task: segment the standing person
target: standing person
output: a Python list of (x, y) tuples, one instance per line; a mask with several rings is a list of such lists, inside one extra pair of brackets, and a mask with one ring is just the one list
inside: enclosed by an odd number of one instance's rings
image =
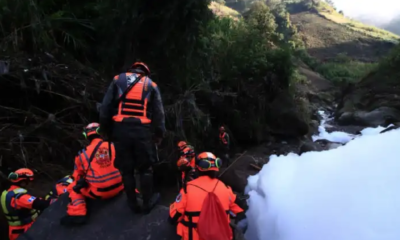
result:
[[(149, 213), (157, 203), (160, 197), (159, 193), (155, 193), (153, 179), (153, 165), (156, 161), (156, 151), (154, 143), (160, 145), (165, 133), (165, 118), (161, 95), (156, 83), (149, 78), (150, 71), (147, 65), (140, 62), (135, 62), (127, 72), (115, 76), (104, 97), (100, 113), (100, 123), (103, 130), (112, 138), (117, 152), (115, 165), (121, 172), (130, 209), (136, 213), (140, 212)], [(139, 173), (143, 205), (141, 208), (138, 204), (135, 190), (136, 184), (134, 173), (136, 168)]]
[(179, 183), (178, 187), (181, 188), (186, 186), (186, 183), (196, 178), (197, 177), (195, 169), (195, 153), (193, 148), (187, 147), (183, 150), (182, 149), (181, 155), (177, 162), (178, 169), (180, 170), (181, 174), (181, 181), (179, 181)]
[(229, 152), (230, 148), (230, 139), (229, 135), (226, 131), (224, 126), (221, 126), (219, 129), (219, 144), (222, 158), (226, 163), (228, 166), (230, 162)]
[(5, 186), (6, 190), (1, 193), (1, 204), (2, 210), (6, 217), (9, 227), (9, 240), (16, 240), (20, 234), (25, 233), (31, 226), (37, 218), (39, 214), (39, 211), (42, 211), (50, 205), (54, 201), (50, 199), (46, 200), (30, 195), (28, 191), (26, 190), (34, 179), (34, 175), (33, 171), (27, 168), (21, 168), (14, 172), (10, 173), (6, 181), (2, 182)]

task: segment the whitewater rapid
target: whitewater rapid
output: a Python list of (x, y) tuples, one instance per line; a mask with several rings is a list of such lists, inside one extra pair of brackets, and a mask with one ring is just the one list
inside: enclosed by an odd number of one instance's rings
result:
[[(249, 226), (246, 236), (246, 240), (400, 240), (400, 230), (400, 130), (392, 130), (383, 134), (379, 134), (384, 128), (363, 129), (361, 136), (353, 136), (346, 138), (345, 133), (341, 133), (342, 141), (348, 144), (332, 150), (320, 152), (308, 152), (299, 156), (293, 153), (283, 156), (271, 156), (268, 164), (264, 165), (259, 174), (249, 177), (246, 191), (250, 196), (248, 201), (250, 209), (246, 212), (249, 222)], [(329, 133), (321, 131), (315, 139)], [(324, 125), (323, 121), (320, 127)]]

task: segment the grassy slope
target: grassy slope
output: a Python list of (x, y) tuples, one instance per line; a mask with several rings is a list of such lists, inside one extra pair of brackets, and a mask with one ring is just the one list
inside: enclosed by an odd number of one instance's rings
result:
[[(394, 46), (393, 42), (398, 41), (400, 37), (387, 31), (374, 27), (369, 26), (347, 18), (337, 12), (327, 4), (322, 3), (318, 7), (305, 11), (291, 14), (291, 21), (297, 26), (299, 34), (306, 45), (309, 54), (317, 59), (319, 63), (315, 70), (323, 76), (315, 73), (309, 74), (310, 70), (298, 72), (309, 79), (315, 79), (314, 75), (319, 78), (324, 77), (332, 81), (337, 82), (345, 81), (348, 82), (356, 82), (376, 67), (375, 62), (388, 53)], [(226, 6), (213, 2), (209, 6), (216, 15), (236, 18), (240, 18), (240, 13)], [(347, 61), (339, 60), (343, 55), (348, 56)]]
[(376, 61), (381, 57), (387, 54), (390, 49), (395, 45), (392, 43), (400, 38), (399, 36), (378, 28), (368, 26), (363, 24), (346, 18), (342, 15), (338, 13), (332, 8), (323, 4), (312, 11), (306, 11), (295, 13), (291, 15), (291, 21), (298, 27), (299, 33), (306, 45), (310, 54), (315, 57), (323, 61), (330, 60), (338, 54), (346, 54), (353, 59), (369, 62)]
[(400, 36), (386, 30), (372, 26), (361, 23), (361, 22), (344, 17), (343, 15), (337, 12), (330, 6), (326, 4), (322, 3), (319, 7), (316, 8), (319, 14), (331, 21), (342, 25), (346, 27), (351, 30), (358, 32), (370, 37), (390, 41), (397, 42), (400, 38)]

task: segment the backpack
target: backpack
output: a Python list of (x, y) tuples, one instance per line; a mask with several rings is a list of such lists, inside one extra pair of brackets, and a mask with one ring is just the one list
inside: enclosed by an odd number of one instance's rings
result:
[(214, 192), (215, 189), (219, 182), (219, 180), (211, 193), (209, 191), (203, 203), (199, 218), (197, 225), (197, 231), (200, 239), (205, 240), (232, 240), (232, 232), (229, 224), (227, 220), (227, 214), (221, 202), (218, 197)]

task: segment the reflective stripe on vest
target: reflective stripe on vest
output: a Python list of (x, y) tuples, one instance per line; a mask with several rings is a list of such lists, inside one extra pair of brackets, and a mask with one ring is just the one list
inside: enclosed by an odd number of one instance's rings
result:
[(221, 134), (220, 135), (220, 139), (223, 144), (227, 145), (228, 143), (225, 138), (226, 133), (225, 132)]
[[(147, 124), (151, 123), (151, 119), (147, 115), (147, 106), (150, 96), (150, 91), (152, 88), (152, 82), (149, 78), (145, 76), (140, 79), (129, 91), (126, 95), (124, 99), (119, 103), (117, 115), (113, 116), (113, 120), (119, 122), (126, 118), (135, 118), (139, 120), (143, 124)], [(128, 83), (132, 82), (140, 75), (131, 73), (125, 73), (126, 79), (121, 77), (116, 81), (121, 81), (120, 84), (128, 87)]]
[(1, 204), (4, 215), (5, 215), (8, 222), (9, 226), (22, 226), (28, 224), (32, 222), (38, 217), (38, 212), (34, 209), (30, 210), (26, 209), (16, 209), (11, 206), (11, 203), (13, 198), (17, 199), (27, 193), (26, 189), (20, 188), (16, 188), (16, 189), (8, 191), (8, 190), (3, 191), (1, 195)]

